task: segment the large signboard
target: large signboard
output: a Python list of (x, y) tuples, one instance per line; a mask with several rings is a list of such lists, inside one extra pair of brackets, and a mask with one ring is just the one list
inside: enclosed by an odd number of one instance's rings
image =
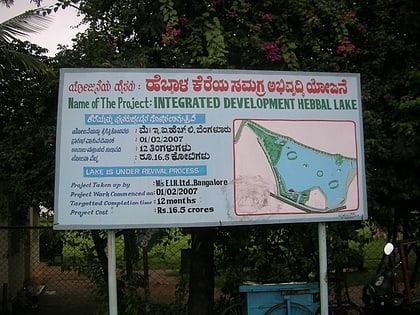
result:
[(194, 226), (211, 226), (298, 222), (320, 222), (363, 219), (367, 216), (363, 152), (362, 111), (359, 75), (346, 73), (315, 73), (178, 69), (61, 69), (58, 110), (55, 209), (55, 229), (97, 229)]

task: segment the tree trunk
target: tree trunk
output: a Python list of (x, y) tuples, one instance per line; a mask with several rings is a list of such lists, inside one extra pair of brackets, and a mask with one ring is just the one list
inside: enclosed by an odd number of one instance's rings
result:
[(189, 315), (213, 315), (214, 293), (214, 247), (213, 249), (214, 232), (214, 228), (194, 228), (192, 231), (192, 239), (191, 258), (189, 291), (188, 312)]
[(102, 270), (102, 274), (105, 286), (106, 285), (108, 285), (108, 261), (107, 256), (105, 250), (106, 250), (107, 240), (102, 238), (98, 230), (92, 230), (91, 232), (92, 238), (94, 242), (94, 247), (97, 253), (100, 263)]
[(129, 229), (131, 230), (123, 230), (124, 242), (124, 253), (126, 265), (126, 274), (128, 279), (132, 279), (133, 275), (133, 266), (136, 261), (138, 261), (139, 257), (139, 250), (137, 245), (136, 244), (136, 236), (134, 230)]

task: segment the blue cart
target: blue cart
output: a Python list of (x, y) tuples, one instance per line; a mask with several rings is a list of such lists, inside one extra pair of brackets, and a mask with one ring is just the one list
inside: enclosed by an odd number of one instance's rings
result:
[(315, 315), (319, 307), (319, 283), (297, 282), (293, 283), (267, 284), (253, 284), (240, 286), (239, 291), (247, 293), (247, 315)]

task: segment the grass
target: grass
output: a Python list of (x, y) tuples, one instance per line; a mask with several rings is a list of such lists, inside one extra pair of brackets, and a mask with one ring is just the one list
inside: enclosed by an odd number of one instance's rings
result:
[[(182, 249), (189, 247), (189, 236), (180, 236), (174, 237), (170, 234), (167, 238), (171, 238), (175, 241), (165, 239), (160, 242), (156, 242), (147, 253), (148, 259), (149, 269), (154, 270), (162, 269), (169, 270), (179, 270), (181, 267), (181, 260), (184, 264), (185, 256), (181, 258)], [(64, 239), (63, 254), (63, 269), (69, 269), (76, 266), (82, 266), (88, 264), (88, 258), (87, 256), (94, 245), (93, 240), (86, 234), (82, 234), (73, 231), (69, 231), (59, 236)], [(124, 258), (124, 241), (122, 237), (118, 237), (116, 240), (116, 254), (117, 264), (123, 264)], [(143, 248), (139, 247), (140, 266), (138, 266), (139, 269), (143, 269), (142, 262)]]
[(376, 271), (381, 260), (383, 254), (383, 250), (385, 243), (385, 241), (381, 240), (372, 240), (372, 241), (366, 244), (363, 249), (364, 261), (363, 268), (367, 270), (374, 270)]
[[(179, 270), (181, 267), (181, 257), (182, 249), (189, 248), (189, 236), (186, 236), (179, 239), (173, 244), (170, 246), (165, 246), (161, 244), (157, 244), (153, 246), (149, 253), (149, 269), (175, 269)], [(183, 258), (189, 258), (184, 256)]]

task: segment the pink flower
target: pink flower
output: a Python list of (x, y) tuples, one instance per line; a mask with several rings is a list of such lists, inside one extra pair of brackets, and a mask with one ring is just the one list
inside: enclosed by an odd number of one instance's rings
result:
[(232, 18), (236, 18), (238, 15), (236, 11), (232, 11), (231, 13), (230, 11), (230, 17)]
[(272, 14), (268, 13), (263, 15), (263, 19), (268, 22), (272, 22)]
[(187, 24), (189, 20), (188, 19), (185, 15), (181, 16), (179, 19), (181, 24), (183, 25)]
[(355, 46), (350, 40), (346, 39), (342, 41), (340, 45), (338, 45), (336, 50), (337, 54), (345, 58), (349, 57), (354, 56), (355, 52)]
[(355, 21), (356, 19), (356, 14), (353, 10), (352, 12), (347, 12), (347, 13), (343, 15), (343, 20), (346, 22), (351, 23)]
[(275, 44), (271, 43), (266, 43), (261, 47), (261, 51), (265, 52), (265, 54), (266, 58), (274, 62), (275, 61), (280, 61), (281, 59), (281, 58), (278, 53), (279, 52), (279, 48)]
[(180, 36), (181, 32), (181, 30), (179, 29), (174, 29), (174, 25), (170, 23), (168, 23), (166, 27), (166, 32), (161, 35), (162, 37), (162, 43), (168, 45), (174, 44), (173, 45), (177, 44), (177, 42), (176, 37)]

